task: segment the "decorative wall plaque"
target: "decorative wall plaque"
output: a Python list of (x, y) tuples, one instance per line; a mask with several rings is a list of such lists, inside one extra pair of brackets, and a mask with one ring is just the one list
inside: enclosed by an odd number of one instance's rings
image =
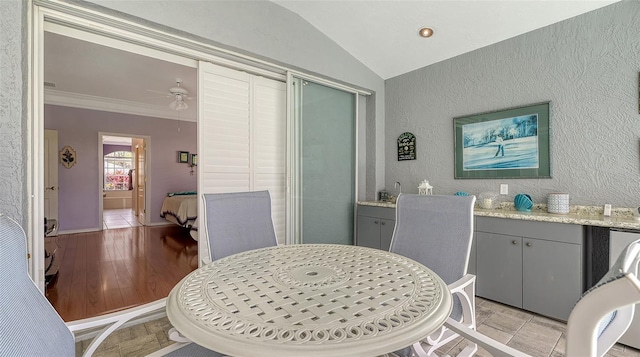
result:
[(398, 161), (411, 160), (416, 160), (416, 139), (415, 135), (409, 132), (405, 132), (399, 136), (397, 140), (398, 150)]
[(68, 169), (75, 165), (76, 163), (76, 153), (74, 149), (70, 146), (67, 146), (63, 147), (59, 154), (60, 158), (60, 161), (63, 166)]

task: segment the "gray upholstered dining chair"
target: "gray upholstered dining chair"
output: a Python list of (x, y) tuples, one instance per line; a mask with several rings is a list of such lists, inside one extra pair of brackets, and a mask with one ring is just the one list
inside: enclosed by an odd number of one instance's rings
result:
[[(454, 305), (449, 319), (460, 322), (464, 326), (472, 330), (476, 329), (475, 314), (475, 276), (467, 273), (468, 264), (473, 236), (473, 215), (475, 196), (452, 196), (400, 194), (396, 202), (396, 224), (391, 243), (390, 251), (418, 261), (429, 268), (442, 278), (453, 295)], [(436, 349), (457, 337), (457, 333), (444, 326), (433, 334), (421, 341), (417, 341), (412, 347), (413, 351), (407, 349), (397, 352), (398, 355), (409, 355), (428, 356), (433, 354)], [(476, 352), (477, 346), (472, 344), (460, 354), (469, 357)]]
[[(268, 191), (256, 191), (254, 192), (242, 192), (211, 194), (203, 194), (204, 211), (205, 215), (203, 230), (206, 234), (211, 261), (241, 252), (278, 245), (271, 215), (271, 199)], [(181, 336), (175, 329), (171, 329), (169, 337), (178, 343), (167, 347), (149, 356), (170, 356), (217, 357), (222, 355), (198, 345)]]
[(74, 357), (76, 353), (74, 332), (88, 329), (103, 328), (91, 342), (83, 354), (90, 357), (100, 344), (111, 333), (130, 319), (164, 308), (165, 299), (122, 312), (113, 313), (94, 318), (89, 318), (68, 323), (65, 323), (28, 275), (27, 264), (27, 249), (25, 232), (17, 222), (0, 212), (0, 283), (3, 287), (0, 291), (0, 356), (65, 356)]
[[(583, 294), (572, 310), (567, 323), (566, 344), (566, 357), (603, 357), (628, 329), (634, 316), (636, 304), (640, 303), (640, 282), (638, 278), (640, 258), (640, 239), (628, 245), (606, 275), (593, 287)], [(495, 356), (514, 356), (523, 357), (527, 355), (464, 326), (454, 321), (448, 320), (445, 324), (465, 338), (479, 345)]]
[(271, 199), (268, 191), (255, 191), (253, 192), (242, 192), (211, 194), (203, 194), (205, 221), (204, 229), (207, 236), (211, 260), (215, 260), (241, 252), (261, 248), (278, 245), (271, 215)]

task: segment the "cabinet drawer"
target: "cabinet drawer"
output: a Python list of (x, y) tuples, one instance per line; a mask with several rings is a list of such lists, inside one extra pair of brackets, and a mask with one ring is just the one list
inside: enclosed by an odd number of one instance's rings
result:
[(572, 224), (529, 221), (489, 217), (477, 217), (476, 222), (476, 231), (523, 237), (536, 238), (567, 243), (574, 244), (583, 244), (583, 226)]
[(391, 220), (395, 221), (396, 217), (395, 209), (393, 208), (382, 207), (359, 205), (356, 207), (358, 208), (357, 215), (361, 216), (365, 216), (374, 217)]

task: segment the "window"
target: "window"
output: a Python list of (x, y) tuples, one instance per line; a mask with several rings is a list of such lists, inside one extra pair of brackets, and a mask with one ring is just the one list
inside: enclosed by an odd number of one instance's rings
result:
[(128, 190), (130, 186), (130, 171), (133, 166), (133, 157), (132, 152), (122, 151), (117, 151), (112, 153), (111, 153), (104, 156), (104, 190)]

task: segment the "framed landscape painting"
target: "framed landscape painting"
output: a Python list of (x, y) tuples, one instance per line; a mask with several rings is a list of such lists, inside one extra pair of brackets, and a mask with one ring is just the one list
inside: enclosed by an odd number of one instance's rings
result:
[(454, 134), (455, 165), (454, 176), (457, 179), (526, 178), (550, 178), (549, 119), (549, 102), (462, 117), (454, 118)]

